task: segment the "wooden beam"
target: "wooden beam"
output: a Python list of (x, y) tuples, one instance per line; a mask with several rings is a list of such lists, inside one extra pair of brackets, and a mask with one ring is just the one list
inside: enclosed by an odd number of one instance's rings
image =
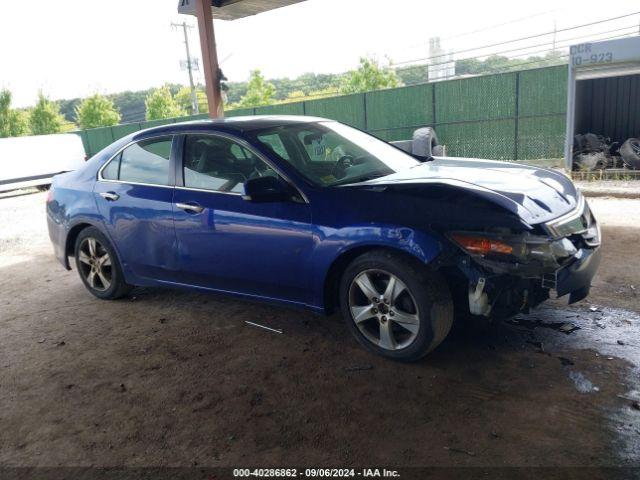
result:
[(210, 118), (222, 118), (224, 115), (223, 104), (220, 89), (219, 69), (212, 14), (211, 0), (196, 0), (196, 11), (203, 64), (209, 112)]

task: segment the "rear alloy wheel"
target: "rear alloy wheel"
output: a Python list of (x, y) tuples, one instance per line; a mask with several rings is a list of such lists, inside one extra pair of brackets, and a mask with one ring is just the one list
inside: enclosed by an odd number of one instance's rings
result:
[(341, 308), (347, 324), (357, 340), (369, 350), (390, 358), (407, 361), (417, 360), (439, 345), (449, 332), (453, 322), (453, 305), (450, 293), (443, 278), (418, 261), (390, 251), (376, 250), (364, 254), (353, 261), (347, 268), (342, 278), (340, 288)]
[(81, 231), (76, 241), (75, 250), (76, 265), (80, 276), (87, 289), (95, 296), (102, 299), (113, 299), (121, 297), (130, 291), (132, 287), (124, 282), (124, 278), (113, 249), (104, 235), (94, 226)]
[(79, 250), (80, 272), (84, 277), (91, 288), (101, 292), (108, 290), (112, 282), (112, 261), (110, 255), (99, 241), (92, 237), (87, 237), (80, 243)]

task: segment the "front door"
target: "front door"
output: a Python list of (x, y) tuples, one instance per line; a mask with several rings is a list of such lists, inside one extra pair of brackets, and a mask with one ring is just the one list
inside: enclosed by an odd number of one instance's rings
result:
[(174, 198), (174, 215), (178, 249), (178, 265), (181, 282), (220, 290), (301, 303), (309, 302), (309, 278), (307, 271), (312, 244), (310, 207), (301, 196), (298, 200), (258, 203), (242, 199), (244, 181), (257, 176), (278, 175), (274, 169), (249, 149), (247, 145), (227, 136), (193, 134), (185, 138), (182, 175), (184, 183), (176, 188)]
[(172, 142), (172, 136), (163, 136), (137, 142), (128, 146), (116, 156), (100, 171), (98, 180), (95, 185), (94, 193), (100, 213), (105, 222), (107, 230), (114, 242), (126, 272), (132, 273), (138, 277), (135, 281), (142, 283), (141, 278), (171, 280), (175, 269), (175, 237), (172, 206), (173, 194), (173, 177), (170, 173)]

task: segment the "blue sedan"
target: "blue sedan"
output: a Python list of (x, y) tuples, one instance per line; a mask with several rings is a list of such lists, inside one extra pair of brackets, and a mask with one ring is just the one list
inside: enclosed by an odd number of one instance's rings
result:
[(87, 290), (100, 299), (114, 299), (127, 295), (134, 286), (186, 287), (310, 309), (326, 315), (339, 308), (355, 338), (370, 351), (399, 360), (417, 360), (442, 342), (452, 326), (455, 312), (501, 318), (535, 307), (554, 293), (575, 302), (585, 297), (599, 262), (600, 230), (586, 202), (568, 178), (554, 171), (503, 162), (415, 156), (361, 131), (333, 121), (318, 118), (264, 116), (173, 124), (136, 132), (108, 146), (75, 171), (55, 176), (47, 202), (48, 225), (56, 256), (68, 270), (71, 256)]

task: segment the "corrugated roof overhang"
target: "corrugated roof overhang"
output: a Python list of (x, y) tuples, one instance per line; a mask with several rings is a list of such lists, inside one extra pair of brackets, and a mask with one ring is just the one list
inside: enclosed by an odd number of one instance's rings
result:
[[(214, 19), (227, 20), (235, 20), (298, 3), (306, 0), (211, 0), (212, 10)], [(179, 0), (178, 13), (195, 15), (195, 0)]]

